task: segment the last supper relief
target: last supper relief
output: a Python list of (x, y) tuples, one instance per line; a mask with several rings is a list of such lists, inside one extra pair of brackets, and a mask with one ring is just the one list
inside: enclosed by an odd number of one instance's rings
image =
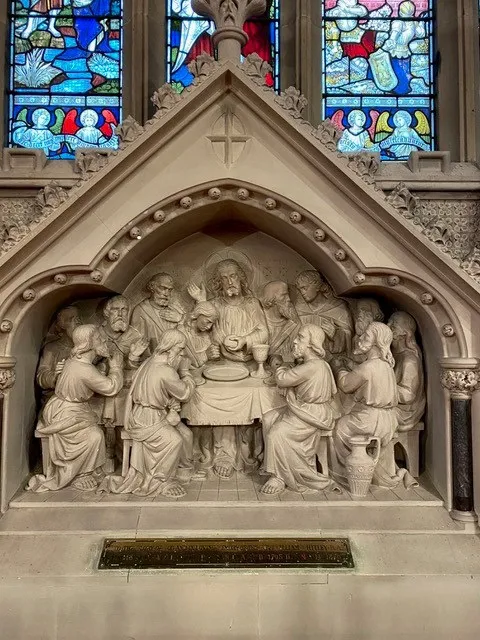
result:
[(263, 233), (197, 233), (167, 249), (141, 271), (121, 295), (99, 299), (79, 300), (57, 311), (43, 345), (36, 376), (41, 398), (34, 440), (42, 445), (42, 468), (34, 471), (26, 488), (35, 493), (60, 491), (68, 486), (83, 492), (195, 499), (199, 483), (215, 477), (226, 483), (232, 478), (254, 478), (258, 496), (276, 496), (285, 493), (346, 495), (354, 499), (365, 498), (371, 486), (413, 488), (417, 483), (425, 398), (422, 351), (414, 317), (374, 297), (351, 299), (337, 297), (323, 275), (297, 253)]

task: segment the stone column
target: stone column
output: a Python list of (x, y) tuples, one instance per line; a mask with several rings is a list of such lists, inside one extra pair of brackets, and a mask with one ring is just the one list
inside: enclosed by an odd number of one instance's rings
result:
[(198, 14), (214, 21), (216, 28), (212, 38), (213, 44), (217, 49), (219, 61), (228, 60), (239, 62), (241, 55), (241, 48), (248, 40), (248, 36), (243, 30), (243, 25), (249, 18), (263, 14), (266, 9), (266, 0), (192, 0), (192, 8)]
[[(1, 454), (1, 444), (3, 437), (4, 413), (4, 403), (5, 395), (8, 391), (15, 383), (15, 370), (14, 370), (16, 359), (10, 356), (0, 356), (0, 452)], [(4, 476), (1, 464), (2, 458), (0, 454), (0, 486)]]
[(472, 440), (471, 398), (473, 392), (480, 387), (480, 378), (479, 363), (477, 359), (446, 358), (441, 360), (443, 386), (450, 392), (451, 433), (452, 485), (453, 509), (451, 513), (452, 518), (461, 522), (475, 525), (478, 519), (474, 509), (473, 461)]

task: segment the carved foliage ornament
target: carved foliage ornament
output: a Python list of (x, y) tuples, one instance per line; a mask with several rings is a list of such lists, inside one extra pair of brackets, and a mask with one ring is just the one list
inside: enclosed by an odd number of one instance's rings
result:
[(46, 185), (45, 188), (40, 191), (36, 198), (37, 202), (41, 209), (48, 208), (55, 209), (62, 205), (67, 200), (68, 196), (67, 191), (55, 181), (53, 181)]
[(321, 142), (321, 144), (332, 151), (337, 151), (337, 145), (341, 137), (341, 133), (333, 124), (330, 119), (327, 119), (320, 123), (320, 124), (317, 128), (312, 130), (312, 135)]
[(151, 98), (151, 102), (153, 103), (157, 110), (154, 117), (159, 118), (163, 116), (166, 112), (174, 107), (180, 100), (180, 95), (173, 89), (172, 84), (166, 83), (156, 91)]
[(207, 17), (214, 21), (217, 31), (229, 27), (235, 27), (242, 29), (245, 22), (252, 16), (260, 15), (265, 11), (266, 5), (266, 0), (192, 0), (192, 7), (195, 12), (201, 16)]
[(413, 195), (408, 189), (405, 183), (401, 182), (396, 186), (386, 198), (387, 202), (401, 213), (406, 219), (413, 219), (419, 206), (419, 198)]
[(120, 140), (122, 148), (123, 147), (132, 142), (137, 138), (144, 132), (144, 128), (130, 115), (126, 118), (116, 127), (115, 132)]
[(30, 198), (12, 198), (0, 201), (0, 255), (7, 252), (21, 240), (30, 233), (31, 228), (38, 222), (41, 216), (39, 207), (36, 199)]
[(291, 86), (279, 95), (275, 97), (275, 102), (288, 111), (291, 116), (297, 119), (301, 118), (303, 110), (305, 109), (308, 104), (307, 99), (303, 96), (299, 90), (292, 86)]
[(75, 171), (81, 174), (82, 180), (86, 180), (89, 176), (87, 175), (97, 172), (105, 166), (108, 162), (109, 151), (105, 150), (104, 151), (90, 150), (85, 150), (77, 149), (75, 157)]
[(375, 184), (375, 178), (378, 172), (380, 165), (379, 155), (365, 152), (348, 155), (348, 167), (363, 179), (368, 184)]
[(442, 371), (441, 384), (453, 394), (451, 395), (465, 395), (467, 396), (477, 390), (480, 384), (480, 372), (477, 370), (451, 370), (450, 369)]
[(265, 85), (265, 79), (268, 74), (272, 72), (272, 67), (256, 53), (251, 53), (244, 59), (240, 67), (249, 78), (256, 84), (261, 85)]
[(0, 371), (0, 391), (5, 391), (12, 387), (15, 383), (15, 371), (11, 368), (2, 369)]
[(188, 64), (188, 68), (194, 77), (195, 78), (193, 82), (195, 84), (199, 83), (203, 79), (209, 76), (220, 64), (211, 56), (205, 53), (200, 53), (193, 61)]

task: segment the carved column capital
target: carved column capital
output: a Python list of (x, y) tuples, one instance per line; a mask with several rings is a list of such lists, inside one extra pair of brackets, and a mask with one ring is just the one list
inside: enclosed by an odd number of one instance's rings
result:
[(446, 358), (439, 361), (442, 368), (441, 379), (442, 385), (449, 391), (452, 399), (462, 399), (469, 400), (473, 392), (480, 388), (480, 362), (474, 358), (469, 359), (453, 358)]
[(243, 30), (243, 25), (249, 18), (262, 14), (266, 8), (266, 0), (192, 0), (192, 8), (198, 14), (214, 21), (216, 28), (212, 38), (214, 46), (218, 48), (218, 57), (220, 61), (229, 59), (235, 62), (240, 62), (241, 48), (249, 38)]
[(15, 383), (15, 373), (14, 366), (15, 368), (16, 359), (10, 356), (0, 356), (0, 394), (4, 393), (4, 392), (13, 387)]

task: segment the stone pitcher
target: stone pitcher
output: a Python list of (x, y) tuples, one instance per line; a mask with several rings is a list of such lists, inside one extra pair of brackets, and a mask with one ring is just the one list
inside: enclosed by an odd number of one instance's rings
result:
[[(368, 493), (371, 483), (376, 465), (378, 461), (380, 453), (380, 439), (375, 437), (356, 436), (351, 438), (350, 443), (352, 448), (351, 452), (346, 459), (346, 471), (350, 492), (353, 497), (365, 497)], [(367, 451), (367, 447), (376, 442), (376, 451), (373, 457)]]

